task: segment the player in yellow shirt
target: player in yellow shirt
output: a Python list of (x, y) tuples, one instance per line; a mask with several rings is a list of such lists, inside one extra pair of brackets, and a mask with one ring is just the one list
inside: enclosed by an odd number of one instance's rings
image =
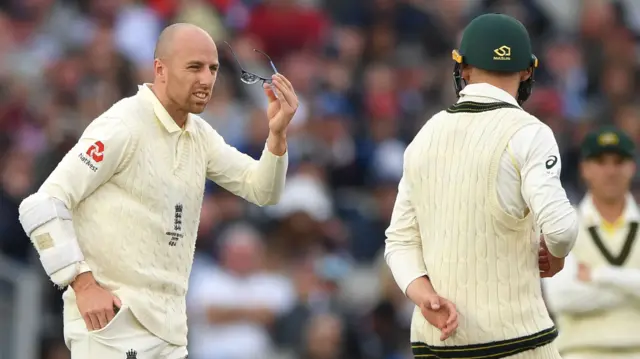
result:
[(219, 66), (217, 49), (211, 37), (199, 27), (186, 24), (174, 24), (165, 29), (159, 38), (155, 54), (153, 83), (140, 85), (137, 95), (119, 101), (89, 125), (74, 148), (63, 159), (38, 191), (24, 200), (20, 207), (20, 221), (39, 253), (43, 267), (55, 284), (66, 289), (64, 296), (64, 335), (73, 359), (119, 359), (128, 358), (182, 359), (187, 356), (187, 323), (185, 299), (206, 179), (212, 180), (231, 192), (259, 206), (278, 203), (283, 189), (288, 162), (287, 155), (286, 129), (297, 109), (298, 101), (290, 82), (279, 73), (265, 79), (242, 70), (241, 80), (247, 84), (262, 83), (269, 101), (266, 118), (269, 122), (269, 134), (260, 160), (256, 161), (226, 144), (220, 135), (197, 115), (204, 110), (211, 97)]
[(640, 236), (638, 232), (640, 212), (636, 201), (629, 191), (636, 170), (635, 159), (635, 144), (629, 136), (617, 128), (603, 127), (589, 134), (583, 142), (581, 172), (589, 190), (578, 207), (580, 230), (574, 249), (566, 259), (565, 270), (554, 277), (543, 281), (549, 307), (555, 314), (559, 329), (558, 347), (564, 359), (640, 359)]

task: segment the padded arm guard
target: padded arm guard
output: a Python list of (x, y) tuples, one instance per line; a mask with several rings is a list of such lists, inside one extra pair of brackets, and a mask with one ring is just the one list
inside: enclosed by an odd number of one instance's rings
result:
[(70, 212), (64, 203), (43, 193), (35, 193), (24, 200), (21, 204), (19, 210), (20, 215), (19, 219), (25, 231), (31, 240), (39, 254), (41, 262), (47, 274), (51, 277), (55, 272), (56, 276), (54, 283), (63, 286), (71, 282), (78, 273), (77, 270), (65, 270), (66, 275), (61, 277), (57, 272), (67, 267), (77, 267), (75, 264), (84, 260), (75, 232)]

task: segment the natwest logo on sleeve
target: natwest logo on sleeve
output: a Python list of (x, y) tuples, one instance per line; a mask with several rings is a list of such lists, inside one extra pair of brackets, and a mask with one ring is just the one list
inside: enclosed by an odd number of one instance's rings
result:
[(104, 144), (100, 141), (96, 141), (94, 144), (89, 147), (86, 153), (89, 156), (97, 163), (101, 162), (104, 158)]
[(101, 141), (97, 141), (89, 147), (85, 153), (79, 153), (78, 157), (82, 162), (94, 172), (97, 172), (98, 168), (97, 163), (103, 161), (104, 157), (104, 150), (105, 146)]

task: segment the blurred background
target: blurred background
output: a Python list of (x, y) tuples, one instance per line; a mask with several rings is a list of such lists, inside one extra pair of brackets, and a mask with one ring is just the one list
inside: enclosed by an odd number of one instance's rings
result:
[[(47, 279), (18, 221), (18, 203), (36, 190), (90, 122), (120, 98), (135, 94), (138, 84), (151, 81), (154, 42), (163, 27), (173, 22), (190, 22), (205, 28), (219, 44), (221, 67), (212, 102), (203, 116), (229, 143), (257, 158), (267, 137), (266, 100), (259, 86), (242, 85), (238, 70), (222, 40), (231, 42), (245, 69), (270, 76), (270, 66), (251, 49), (264, 50), (295, 86), (302, 103), (290, 128), (290, 173), (281, 204), (262, 210), (210, 184), (203, 205), (195, 260), (189, 292), (190, 359), (238, 359), (263, 358), (286, 359), (409, 359), (408, 331), (412, 307), (396, 287), (382, 258), (385, 228), (389, 221), (407, 143), (431, 115), (455, 102), (450, 51), (456, 47), (462, 27), (473, 17), (484, 12), (504, 12), (521, 20), (528, 27), (541, 64), (534, 93), (525, 108), (553, 128), (563, 153), (562, 179), (572, 201), (577, 202), (584, 192), (577, 172), (577, 145), (587, 130), (602, 123), (615, 123), (640, 141), (640, 108), (638, 104), (640, 1), (568, 0), (32, 0), (0, 0), (0, 359), (64, 359), (70, 357), (62, 341), (61, 294)], [(244, 315), (222, 322), (211, 313), (233, 306)]]

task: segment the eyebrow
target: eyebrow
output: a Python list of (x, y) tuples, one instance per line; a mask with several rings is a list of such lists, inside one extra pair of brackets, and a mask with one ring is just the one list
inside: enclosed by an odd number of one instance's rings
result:
[[(195, 65), (200, 66), (205, 66), (205, 63), (201, 61), (197, 61), (191, 61), (187, 63), (187, 66)], [(208, 67), (212, 67), (217, 69), (220, 66), (218, 62), (216, 62), (208, 65)]]

